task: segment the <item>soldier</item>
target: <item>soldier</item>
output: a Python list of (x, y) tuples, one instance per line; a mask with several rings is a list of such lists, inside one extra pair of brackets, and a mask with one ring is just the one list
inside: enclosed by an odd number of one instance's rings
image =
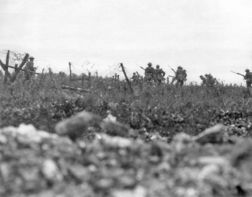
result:
[(176, 84), (175, 85), (183, 86), (185, 81), (186, 81), (187, 75), (186, 70), (185, 70), (180, 66), (178, 66), (176, 73), (175, 71), (175, 76), (172, 81), (171, 84), (175, 83), (173, 82), (176, 81)]
[(34, 57), (30, 57), (28, 62), (26, 64), (25, 69), (24, 67), (25, 80), (30, 80), (31, 78), (35, 73), (34, 61)]
[(210, 74), (209, 74), (204, 75), (207, 77), (207, 86), (210, 87), (214, 87), (217, 83), (217, 79), (215, 78)]
[(155, 70), (152, 66), (152, 64), (150, 61), (147, 65), (149, 66), (146, 68), (145, 69), (145, 79), (147, 82), (151, 82), (154, 78), (154, 74)]
[(166, 78), (166, 84), (170, 84), (170, 80), (168, 75)]
[(132, 78), (131, 77), (133, 84), (138, 84), (140, 81), (140, 76), (138, 72), (134, 72)]
[(165, 73), (160, 67), (159, 65), (156, 65), (155, 74), (155, 81), (159, 84), (161, 84), (164, 79)]
[(202, 86), (213, 87), (217, 84), (217, 79), (215, 78), (210, 74), (205, 74), (205, 76), (203, 76), (201, 75), (200, 77), (202, 81)]
[(246, 69), (245, 72), (246, 72), (244, 78), (246, 80), (246, 84), (247, 88), (250, 88), (252, 83), (252, 71), (251, 73), (249, 69)]
[[(115, 81), (119, 80), (119, 74), (115, 73), (113, 77), (113, 78)], [(90, 72), (90, 74), (91, 74), (91, 73)]]
[(187, 79), (187, 74), (186, 70), (182, 68), (183, 80), (186, 81)]
[(204, 86), (206, 86), (206, 78), (202, 75), (200, 75), (200, 78), (202, 81), (201, 85)]

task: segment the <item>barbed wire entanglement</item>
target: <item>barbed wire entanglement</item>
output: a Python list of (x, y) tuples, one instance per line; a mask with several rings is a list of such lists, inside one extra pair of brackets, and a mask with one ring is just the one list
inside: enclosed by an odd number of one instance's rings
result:
[(3, 61), (5, 61), (6, 56), (9, 50), (10, 54), (9, 59), (9, 64), (14, 66), (16, 63), (20, 63), (23, 59), (24, 58), (26, 53), (25, 52), (21, 52), (16, 50), (11, 50), (4, 49), (0, 50), (0, 59)]

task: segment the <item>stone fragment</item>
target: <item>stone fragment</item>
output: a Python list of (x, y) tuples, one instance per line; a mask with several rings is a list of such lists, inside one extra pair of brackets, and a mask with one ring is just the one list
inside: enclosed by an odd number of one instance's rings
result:
[(172, 146), (173, 148), (176, 152), (180, 152), (182, 151), (188, 147), (188, 145), (192, 143), (192, 137), (189, 135), (184, 133), (180, 133), (175, 136), (174, 137), (172, 142)]
[(86, 111), (83, 111), (71, 117), (60, 122), (55, 126), (55, 130), (58, 135), (68, 136), (73, 140), (75, 140), (83, 135), (88, 132), (88, 127), (98, 127), (102, 119), (98, 116)]
[(140, 186), (137, 187), (133, 190), (117, 190), (112, 193), (112, 196), (115, 197), (145, 197), (147, 196), (147, 192), (146, 189)]
[(61, 180), (62, 179), (62, 175), (61, 175), (57, 165), (56, 164), (53, 160), (49, 159), (45, 160), (42, 166), (42, 173), (45, 177), (45, 178), (50, 181), (54, 181)]
[(218, 124), (214, 126), (205, 130), (201, 133), (193, 138), (195, 141), (201, 144), (212, 143), (220, 143), (225, 142), (225, 141), (227, 138), (226, 134), (225, 136), (227, 129), (227, 127), (221, 124)]
[(115, 136), (128, 137), (130, 129), (129, 128), (129, 127), (123, 124), (118, 122), (108, 121), (104, 121), (101, 123), (101, 127), (103, 131), (105, 131), (106, 134), (113, 136)]

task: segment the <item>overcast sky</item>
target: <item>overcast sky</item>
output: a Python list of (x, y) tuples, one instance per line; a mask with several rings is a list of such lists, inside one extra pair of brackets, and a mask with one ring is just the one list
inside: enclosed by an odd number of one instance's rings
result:
[(87, 69), (108, 75), (119, 71), (116, 63), (123, 62), (131, 74), (134, 70), (142, 72), (139, 66), (143, 66), (152, 61), (154, 65), (159, 64), (169, 74), (173, 74), (168, 66), (176, 67), (180, 64), (187, 69), (190, 81), (198, 80), (199, 74), (210, 73), (227, 82), (241, 82), (242, 78), (231, 73), (230, 70), (244, 72), (245, 67), (252, 68), (252, 0), (246, 0), (76, 0), (72, 1), (68, 0), (0, 0), (0, 51), (7, 49), (31, 53), (35, 58), (36, 65), (41, 68), (51, 66), (55, 71), (66, 70), (69, 61), (73, 62), (74, 72), (78, 73)]

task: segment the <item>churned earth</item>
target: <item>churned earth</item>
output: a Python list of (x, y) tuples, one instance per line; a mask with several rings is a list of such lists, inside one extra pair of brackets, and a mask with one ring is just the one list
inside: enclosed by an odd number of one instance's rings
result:
[(18, 127), (8, 127), (0, 129), (0, 196), (56, 196), (60, 197), (73, 196), (151, 197), (168, 196), (174, 197), (221, 196), (252, 196), (252, 140), (247, 138), (234, 136), (232, 126), (226, 126), (219, 124), (205, 130), (198, 135), (191, 136), (184, 133), (176, 134), (172, 140), (157, 133), (151, 134), (140, 129), (133, 129), (117, 121), (110, 113), (105, 119), (95, 114), (84, 111), (56, 124), (54, 133), (37, 130), (31, 125), (22, 124)]

